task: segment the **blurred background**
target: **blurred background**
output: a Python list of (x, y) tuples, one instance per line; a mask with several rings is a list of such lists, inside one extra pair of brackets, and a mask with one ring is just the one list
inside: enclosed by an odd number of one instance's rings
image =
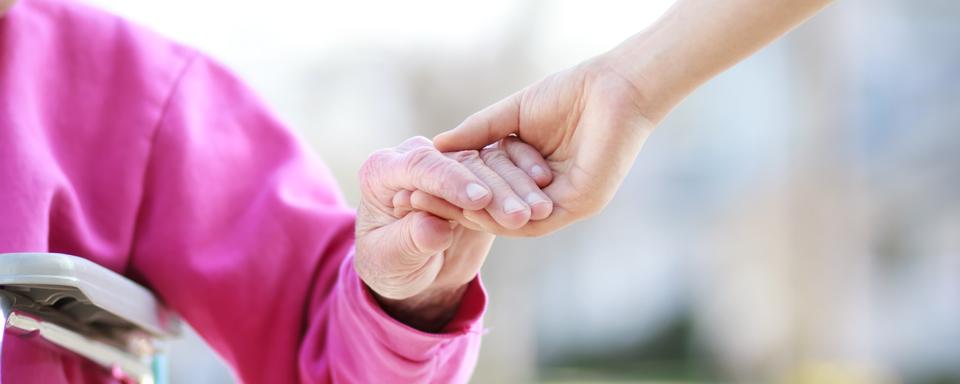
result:
[[(960, 21), (960, 1), (849, 0), (836, 3), (804, 26), (701, 88), (676, 109), (648, 141), (625, 184), (604, 214), (540, 239), (499, 239), (483, 272), (491, 299), (483, 350), (474, 383), (668, 382), (673, 383), (960, 383)], [(369, 153), (418, 134), (429, 136), (454, 126), (471, 113), (536, 80), (606, 50), (648, 25), (671, 5), (671, 1), (496, 0), (461, 2), (434, 0), (382, 1), (86, 0), (211, 54), (237, 72), (329, 163), (353, 205), (358, 199), (356, 171)], [(173, 345), (174, 382), (233, 382), (231, 374), (194, 335)]]

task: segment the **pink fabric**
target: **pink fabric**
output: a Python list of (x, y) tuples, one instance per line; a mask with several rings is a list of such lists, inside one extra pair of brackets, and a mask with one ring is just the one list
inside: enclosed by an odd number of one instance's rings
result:
[[(298, 142), (235, 77), (209, 59), (113, 17), (84, 6), (48, 0), (20, 0), (0, 23), (0, 252), (61, 252), (85, 257), (146, 285), (182, 316), (229, 362), (244, 383), (355, 383), (466, 382), (475, 364), (486, 297), (478, 280), (473, 281), (456, 318), (442, 334), (422, 333), (393, 320), (380, 309), (352, 268), (354, 211), (345, 206), (332, 178), (321, 162)], [(10, 336), (3, 345), (2, 378), (4, 383), (110, 382), (107, 372), (85, 361)]]

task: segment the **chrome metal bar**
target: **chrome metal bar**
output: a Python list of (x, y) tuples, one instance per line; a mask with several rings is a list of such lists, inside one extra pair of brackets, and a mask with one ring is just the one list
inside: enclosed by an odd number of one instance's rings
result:
[(56, 346), (77, 354), (90, 360), (110, 370), (119, 379), (127, 379), (143, 384), (154, 384), (151, 362), (142, 358), (105, 343), (97, 341), (52, 323), (46, 322), (12, 310), (5, 318), (5, 330), (13, 333), (39, 337)]
[[(5, 295), (0, 294), (0, 314), (3, 326), (0, 330), (0, 362), (2, 362), (2, 357), (3, 343), (4, 339), (7, 320), (12, 313), (13, 309), (12, 301)], [(2, 374), (2, 364), (0, 364), (0, 383), (4, 382), (3, 381)]]

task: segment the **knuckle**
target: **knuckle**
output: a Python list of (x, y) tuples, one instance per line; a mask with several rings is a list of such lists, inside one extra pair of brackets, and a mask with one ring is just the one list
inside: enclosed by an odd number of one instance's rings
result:
[(446, 179), (451, 173), (450, 164), (444, 157), (434, 150), (418, 150), (409, 157), (408, 172), (422, 183), (433, 186), (438, 185), (440, 181)]
[(431, 142), (429, 139), (421, 135), (417, 135), (409, 139), (408, 141), (413, 143), (420, 144), (430, 144)]
[(372, 171), (378, 169), (388, 158), (392, 152), (390, 149), (380, 149), (371, 153), (362, 165), (360, 169), (361, 173), (361, 176), (368, 174)]
[(358, 177), (362, 187), (369, 187), (372, 181), (376, 180), (389, 160), (390, 154), (390, 150), (382, 149), (371, 153), (361, 166), (358, 172)]
[(475, 162), (480, 160), (480, 153), (476, 150), (463, 150), (450, 154), (450, 157), (454, 160), (458, 162), (467, 164), (471, 162)]
[(481, 156), (484, 162), (489, 163), (503, 161), (507, 159), (505, 152), (497, 147), (486, 147), (481, 152)]
[(430, 147), (418, 147), (412, 149), (406, 153), (406, 163), (408, 170), (415, 174), (419, 172), (416, 171), (426, 168), (431, 168), (437, 163), (436, 156), (439, 152)]
[(412, 148), (417, 148), (427, 146), (431, 146), (433, 145), (431, 140), (423, 136), (418, 135), (410, 138), (404, 141), (401, 145), (401, 147)]
[(449, 159), (431, 147), (414, 150), (410, 152), (408, 159), (408, 171), (411, 176), (417, 180), (419, 184), (425, 188), (428, 193), (436, 193), (454, 195), (456, 193), (454, 184), (460, 174), (459, 170), (460, 164)]
[(382, 166), (385, 157), (384, 150), (380, 149), (370, 154), (360, 167), (360, 171), (357, 171), (357, 176), (360, 180), (361, 184), (365, 183), (368, 180), (374, 178)]

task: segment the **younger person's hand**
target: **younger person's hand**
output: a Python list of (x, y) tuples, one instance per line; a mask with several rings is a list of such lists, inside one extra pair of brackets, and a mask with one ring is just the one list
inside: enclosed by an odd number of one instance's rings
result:
[(517, 137), (536, 148), (538, 154), (544, 154), (554, 177), (553, 183), (543, 189), (554, 203), (554, 212), (550, 217), (518, 229), (510, 228), (500, 231), (488, 218), (467, 214), (469, 218), (488, 230), (497, 230), (498, 234), (522, 236), (540, 236), (597, 213), (610, 201), (630, 168), (643, 143), (656, 125), (644, 115), (642, 90), (615, 71), (605, 60), (596, 59), (577, 67), (557, 73), (469, 117), (457, 127), (436, 137), (435, 144), (440, 150), (451, 151), (482, 147), (505, 138)]

